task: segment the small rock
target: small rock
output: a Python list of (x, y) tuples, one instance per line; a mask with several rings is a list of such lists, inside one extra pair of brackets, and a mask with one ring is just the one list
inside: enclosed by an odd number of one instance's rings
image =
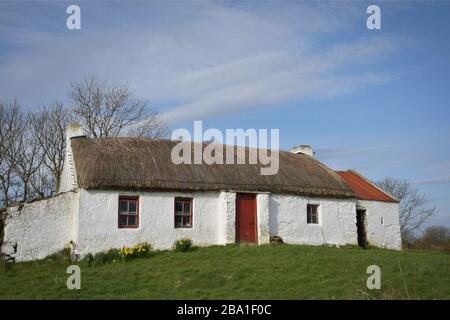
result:
[(282, 238), (281, 237), (276, 235), (272, 235), (271, 237), (270, 235), (270, 243), (277, 244), (282, 244), (284, 243)]

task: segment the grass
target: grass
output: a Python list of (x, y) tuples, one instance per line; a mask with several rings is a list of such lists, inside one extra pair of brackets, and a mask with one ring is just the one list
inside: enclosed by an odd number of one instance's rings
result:
[[(450, 299), (450, 254), (428, 251), (408, 251), (398, 252), (372, 248), (368, 250), (352, 247), (335, 248), (286, 245), (266, 245), (262, 246), (238, 246), (195, 248), (188, 252), (154, 252), (150, 257), (126, 262), (117, 261), (110, 264), (90, 266), (81, 266), (81, 290), (67, 290), (66, 285), (66, 267), (71, 263), (61, 257), (55, 257), (40, 261), (15, 264), (0, 268), (0, 299)], [(368, 266), (374, 264), (381, 268), (381, 290), (368, 290), (365, 286)]]

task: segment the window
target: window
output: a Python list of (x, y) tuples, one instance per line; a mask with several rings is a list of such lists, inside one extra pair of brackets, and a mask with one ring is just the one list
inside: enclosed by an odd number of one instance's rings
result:
[(310, 224), (317, 224), (319, 223), (318, 210), (318, 205), (310, 204), (308, 204), (307, 207), (307, 223)]
[(119, 196), (119, 201), (118, 224), (119, 228), (135, 228), (139, 227), (139, 197), (123, 196)]
[(192, 212), (192, 198), (175, 198), (175, 228), (191, 228), (192, 226), (193, 215)]

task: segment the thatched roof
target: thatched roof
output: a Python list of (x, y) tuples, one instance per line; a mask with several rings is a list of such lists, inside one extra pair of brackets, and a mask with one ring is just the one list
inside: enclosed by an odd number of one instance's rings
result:
[(261, 164), (183, 164), (177, 165), (172, 162), (171, 157), (172, 148), (179, 142), (167, 140), (144, 138), (106, 138), (96, 139), (76, 138), (71, 140), (79, 188), (88, 189), (149, 190), (174, 190), (197, 191), (222, 190), (249, 191), (261, 191), (277, 193), (285, 193), (316, 197), (353, 198), (354, 194), (344, 181), (332, 170), (311, 157), (306, 155), (280, 151), (279, 156), (280, 161), (278, 174), (272, 175), (260, 175)]

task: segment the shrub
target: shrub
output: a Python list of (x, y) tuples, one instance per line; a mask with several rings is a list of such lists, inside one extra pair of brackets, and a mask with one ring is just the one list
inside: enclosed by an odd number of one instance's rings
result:
[(85, 256), (81, 262), (83, 264), (88, 266), (91, 265), (99, 265), (111, 263), (118, 261), (124, 261), (136, 258), (140, 258), (148, 256), (150, 252), (151, 248), (150, 244), (147, 242), (143, 242), (130, 247), (125, 246), (120, 249), (110, 249), (106, 251), (98, 253), (94, 255), (90, 253)]
[(90, 253), (89, 253), (82, 259), (81, 264), (86, 266), (95, 265), (101, 265), (111, 263), (116, 261), (120, 261), (120, 257), (118, 253), (119, 249), (109, 249), (109, 250), (102, 252), (96, 253), (95, 255)]
[(120, 249), (119, 252), (120, 257), (124, 260), (128, 260), (136, 258), (140, 258), (148, 256), (150, 254), (151, 246), (148, 242), (143, 242), (145, 243), (140, 243), (135, 245), (131, 247), (127, 247), (125, 246)]
[(118, 249), (108, 249), (110, 250), (104, 252), (100, 252), (95, 255), (93, 260), (94, 264), (106, 264), (114, 262), (121, 259)]
[(189, 250), (192, 246), (193, 243), (191, 239), (185, 238), (186, 239), (181, 239), (176, 241), (174, 244), (174, 250), (178, 252), (185, 252)]
[(70, 253), (71, 255), (71, 250), (70, 248), (66, 246), (63, 250), (60, 250), (60, 251), (46, 257), (45, 259), (53, 261), (59, 261), (70, 262), (71, 260)]
[(82, 259), (82, 262), (87, 262), (85, 263), (89, 264), (94, 262), (94, 258), (95, 258), (93, 254), (89, 253)]

